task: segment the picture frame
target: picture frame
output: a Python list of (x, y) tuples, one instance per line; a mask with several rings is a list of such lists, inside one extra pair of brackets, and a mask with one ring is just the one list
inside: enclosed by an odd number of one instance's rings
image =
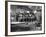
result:
[[(37, 35), (37, 34), (45, 34), (45, 3), (42, 3), (43, 2), (5, 1), (5, 36)], [(18, 18), (18, 15), (19, 15), (19, 18)], [(33, 19), (35, 19), (34, 21)], [(39, 22), (40, 24), (38, 24)], [(34, 18), (33, 18), (34, 15)], [(31, 19), (32, 16), (32, 19)], [(32, 20), (33, 20), (33, 23)], [(26, 12), (24, 13), (24, 12)], [(39, 17), (41, 17), (39, 18)], [(40, 19), (40, 18), (42, 18)], [(23, 19), (21, 20), (21, 19)], [(18, 13), (17, 13), (18, 12)], [(25, 15), (24, 15), (25, 14)], [(36, 18), (35, 17), (36, 17)], [(29, 18), (30, 18), (30, 19)], [(42, 20), (41, 20), (42, 19)], [(39, 20), (40, 20), (40, 21)], [(17, 23), (17, 24), (16, 24)]]

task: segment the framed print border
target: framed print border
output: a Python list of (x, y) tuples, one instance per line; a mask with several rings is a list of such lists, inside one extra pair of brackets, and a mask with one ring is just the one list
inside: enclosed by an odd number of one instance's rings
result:
[[(19, 1), (5, 1), (5, 36), (19, 36), (30, 35), (38, 35), (45, 34), (45, 3), (39, 2), (31, 2)], [(8, 35), (8, 2), (16, 2), (27, 3), (31, 3), (40, 4), (44, 4), (44, 33), (40, 33), (32, 34), (27, 34), (15, 35)]]

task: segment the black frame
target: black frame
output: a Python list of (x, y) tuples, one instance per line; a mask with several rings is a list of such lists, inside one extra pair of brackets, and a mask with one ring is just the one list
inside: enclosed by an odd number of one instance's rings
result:
[[(31, 2), (19, 1), (5, 1), (5, 36), (19, 36), (30, 35), (38, 35), (45, 34), (45, 3), (39, 2)], [(15, 35), (8, 35), (8, 9), (7, 5), (8, 7), (8, 2), (16, 2), (27, 3), (31, 3), (40, 4), (44, 4), (44, 33), (40, 33), (32, 34), (27, 34)]]

